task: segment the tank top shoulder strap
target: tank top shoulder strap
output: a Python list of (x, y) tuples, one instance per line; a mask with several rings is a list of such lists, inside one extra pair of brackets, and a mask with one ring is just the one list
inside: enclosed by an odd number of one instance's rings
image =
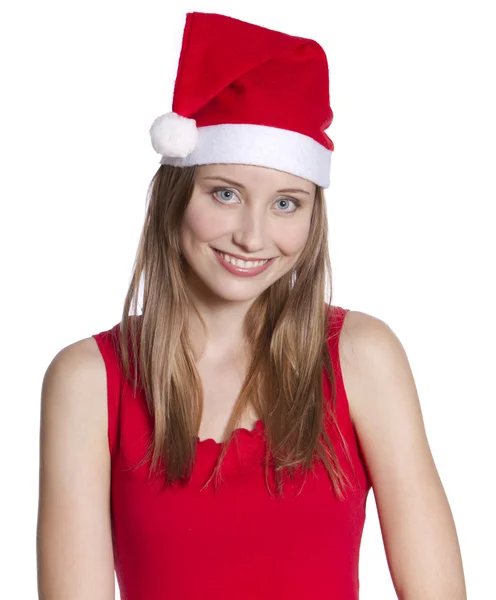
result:
[(337, 408), (338, 418), (345, 421), (346, 427), (349, 425), (353, 428), (346, 391), (343, 378), (339, 350), (339, 341), (346, 315), (349, 310), (338, 306), (332, 306), (329, 312), (328, 335), (328, 346), (332, 364), (336, 387), (337, 401)]
[(117, 450), (118, 440), (118, 430), (120, 403), (122, 395), (122, 372), (120, 366), (119, 352), (117, 348), (120, 324), (120, 322), (110, 329), (93, 335), (104, 361), (106, 369), (107, 385), (108, 434), (108, 438), (110, 454), (113, 459)]
[(349, 310), (338, 306), (331, 306), (329, 313), (328, 336), (329, 349), (334, 353), (338, 351), (339, 339), (346, 315)]

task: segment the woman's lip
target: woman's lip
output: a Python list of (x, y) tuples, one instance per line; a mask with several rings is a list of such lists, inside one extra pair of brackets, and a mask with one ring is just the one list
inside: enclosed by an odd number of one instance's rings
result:
[(254, 277), (261, 274), (269, 268), (275, 262), (275, 258), (267, 260), (262, 264), (258, 266), (254, 267), (249, 267), (245, 268), (239, 267), (235, 265), (224, 259), (220, 253), (213, 248), (211, 248), (217, 261), (219, 262), (222, 267), (231, 273), (239, 277)]
[(234, 254), (235, 253), (226, 252), (216, 248), (212, 247), (214, 250), (223, 254), (226, 254), (235, 258), (249, 262), (250, 261), (254, 261), (269, 260), (272, 258), (246, 258), (240, 255)]

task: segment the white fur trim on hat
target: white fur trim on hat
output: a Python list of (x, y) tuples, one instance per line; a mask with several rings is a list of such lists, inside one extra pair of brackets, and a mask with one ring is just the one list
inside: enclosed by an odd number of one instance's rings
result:
[(221, 124), (197, 128), (199, 136), (197, 147), (186, 157), (178, 158), (162, 156), (160, 163), (183, 167), (195, 165), (219, 163), (231, 163), (263, 166), (287, 172), (311, 181), (324, 188), (330, 186), (330, 169), (332, 152), (313, 139), (303, 134), (290, 130), (250, 124)]
[(198, 139), (198, 131), (195, 120), (180, 115), (174, 112), (170, 112), (156, 118), (153, 123), (150, 129), (151, 142), (153, 147), (156, 152), (164, 156), (183, 158), (190, 154), (196, 146)]

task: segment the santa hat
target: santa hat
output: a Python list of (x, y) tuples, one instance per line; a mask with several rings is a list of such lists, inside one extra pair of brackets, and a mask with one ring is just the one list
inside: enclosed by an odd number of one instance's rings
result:
[(192, 12), (187, 13), (173, 96), (172, 111), (155, 119), (150, 130), (153, 149), (162, 156), (161, 164), (184, 166), (219, 163), (249, 164), (273, 168), (307, 179), (324, 188), (329, 187), (331, 155), (335, 145), (324, 131), (330, 126), (333, 116), (329, 100), (329, 76), (326, 55), (321, 46), (313, 40), (282, 33), (219, 14)]

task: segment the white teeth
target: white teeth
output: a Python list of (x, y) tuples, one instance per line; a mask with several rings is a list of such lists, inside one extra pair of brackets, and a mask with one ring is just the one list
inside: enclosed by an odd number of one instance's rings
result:
[(222, 253), (217, 251), (220, 256), (226, 261), (238, 267), (248, 269), (257, 267), (262, 265), (266, 263), (269, 259), (261, 261), (246, 261), (234, 258), (234, 257)]

